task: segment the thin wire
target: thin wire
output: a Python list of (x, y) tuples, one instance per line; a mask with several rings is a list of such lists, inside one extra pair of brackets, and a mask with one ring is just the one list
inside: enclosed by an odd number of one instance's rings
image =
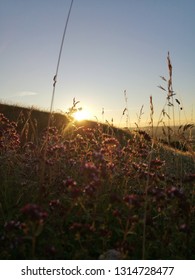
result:
[(70, 6), (68, 14), (65, 25), (63, 34), (60, 48), (57, 64), (56, 70), (53, 80), (53, 87), (51, 103), (50, 108), (50, 117), (53, 109), (54, 98), (55, 96), (55, 91), (56, 87), (57, 79), (59, 68), (61, 58), (63, 47), (65, 37), (67, 29), (70, 16), (72, 8), (73, 2), (75, 0), (72, 0)]

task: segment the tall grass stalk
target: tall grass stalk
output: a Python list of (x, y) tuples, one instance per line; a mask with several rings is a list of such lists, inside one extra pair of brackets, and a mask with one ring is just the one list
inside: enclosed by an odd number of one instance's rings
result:
[(62, 38), (59, 53), (57, 63), (56, 70), (55, 74), (53, 78), (53, 83), (52, 96), (50, 106), (50, 110), (48, 119), (47, 130), (45, 141), (45, 142), (42, 148), (43, 148), (43, 163), (41, 175), (41, 185), (42, 185), (44, 181), (45, 165), (45, 159), (46, 155), (47, 145), (49, 134), (49, 130), (51, 122), (52, 116), (53, 107), (55, 95), (56, 86), (59, 69), (62, 53), (64, 42), (66, 34), (70, 16), (72, 8), (73, 2), (75, 0), (71, 0), (71, 1), (68, 13), (66, 20)]
[[(67, 30), (69, 20), (72, 8), (73, 2), (75, 0), (72, 0), (70, 5), (68, 14), (67, 16), (65, 25), (63, 34), (61, 42), (60, 49), (59, 53), (58, 58), (56, 69), (55, 76), (54, 74), (53, 81), (53, 88), (51, 101), (50, 108), (50, 116), (51, 116), (53, 108), (54, 99), (55, 95), (56, 84), (57, 82), (57, 78), (59, 70), (60, 63), (61, 59), (62, 53), (65, 37)], [(48, 123), (48, 127), (49, 125), (51, 123)]]
[(128, 129), (131, 127), (130, 118), (128, 106), (128, 99), (127, 92), (125, 89), (124, 91), (125, 107), (122, 113), (118, 127), (119, 126), (120, 128), (122, 120), (125, 115), (125, 127)]
[(142, 259), (145, 260), (146, 258), (146, 229), (147, 217), (148, 199), (148, 193), (150, 177), (150, 173), (152, 157), (153, 153), (154, 141), (152, 138), (152, 143), (150, 152), (148, 162), (148, 170), (147, 179), (145, 187), (145, 198), (144, 207), (143, 224), (143, 231), (142, 248)]
[(151, 147), (149, 154), (148, 163), (148, 171), (146, 183), (144, 192), (145, 194), (144, 210), (143, 223), (143, 232), (142, 249), (142, 259), (144, 260), (146, 257), (146, 230), (147, 216), (148, 198), (148, 192), (150, 177), (151, 161), (152, 161), (154, 142), (153, 128), (154, 118), (154, 108), (153, 103), (152, 96), (150, 96), (150, 116), (151, 134), (152, 138)]
[[(168, 74), (169, 76), (167, 80), (164, 76), (160, 76), (160, 77), (163, 81), (167, 83), (167, 89), (164, 87), (160, 85), (158, 86), (164, 93), (165, 91), (167, 95), (166, 97), (166, 101), (161, 112), (156, 126), (155, 135), (157, 135), (157, 131), (161, 123), (164, 125), (163, 132), (164, 135), (167, 136), (167, 141), (169, 145), (171, 142), (171, 137), (172, 127), (171, 129), (172, 126), (175, 131), (176, 124), (175, 123), (175, 100), (179, 106), (180, 105), (180, 101), (177, 99), (174, 100), (174, 97), (176, 94), (173, 89), (172, 74), (172, 65), (170, 57), (170, 55), (169, 51), (167, 56)], [(166, 126), (166, 122), (164, 121), (167, 119), (168, 126)], [(172, 114), (171, 112), (171, 107), (172, 109)], [(180, 110), (182, 109), (180, 106)], [(180, 114), (179, 117), (180, 119)]]

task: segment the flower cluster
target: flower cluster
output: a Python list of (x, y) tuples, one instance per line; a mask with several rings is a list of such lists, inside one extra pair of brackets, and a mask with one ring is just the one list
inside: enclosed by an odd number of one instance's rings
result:
[(37, 221), (42, 222), (46, 219), (48, 214), (47, 213), (47, 212), (42, 210), (41, 207), (35, 204), (28, 203), (30, 204), (26, 204), (22, 209), (21, 207), (21, 213), (25, 215), (27, 219), (29, 219), (31, 221)]
[(20, 139), (18, 134), (16, 128), (17, 127), (15, 122), (10, 122), (1, 112), (0, 115), (0, 152), (3, 153), (17, 150), (19, 148), (20, 144)]
[(167, 167), (170, 163), (167, 158), (163, 156), (159, 147), (152, 144), (148, 133), (141, 131), (131, 133), (121, 130), (115, 130), (95, 124), (88, 126), (70, 126), (63, 130), (52, 127), (42, 132), (38, 139), (24, 142), (20, 150), (20, 138), (16, 131), (16, 126), (0, 114), (0, 153), (10, 157), (11, 164), (1, 169), (2, 187), (1, 191), (4, 227), (0, 229), (2, 250), (0, 256), (7, 259), (32, 258), (80, 259), (84, 258), (93, 259), (98, 259), (101, 254), (112, 248), (121, 254), (125, 259), (140, 259), (142, 255), (143, 229), (145, 224), (146, 254), (148, 259), (153, 258), (161, 259), (172, 258), (187, 258), (194, 255), (194, 247), (195, 241), (193, 233), (195, 208), (194, 192), (194, 172), (192, 166), (190, 174), (186, 169), (183, 177), (179, 177)]

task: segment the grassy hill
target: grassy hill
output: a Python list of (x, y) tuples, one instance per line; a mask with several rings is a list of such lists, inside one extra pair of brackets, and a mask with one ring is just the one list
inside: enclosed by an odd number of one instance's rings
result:
[[(22, 107), (13, 105), (4, 104), (0, 103), (0, 113), (3, 113), (6, 118), (17, 123), (17, 129), (20, 133), (24, 128), (24, 126), (28, 123), (30, 131), (31, 130), (33, 130), (39, 133), (44, 129), (47, 127), (49, 115), (49, 112), (45, 111), (42, 111), (33, 107), (29, 108)], [(65, 115), (58, 113), (54, 113), (52, 117), (51, 126), (55, 126), (59, 128), (68, 124), (69, 120)]]
[(116, 250), (122, 259), (195, 259), (195, 238), (194, 234), (195, 224), (195, 162), (193, 146), (189, 146), (187, 151), (181, 151), (152, 138), (146, 131), (138, 129), (132, 132), (96, 122), (88, 121), (78, 122), (72, 121), (64, 115), (56, 114), (52, 116), (51, 127), (47, 128), (49, 114), (38, 110), (0, 104), (0, 233), (1, 259), (96, 259), (110, 249)]

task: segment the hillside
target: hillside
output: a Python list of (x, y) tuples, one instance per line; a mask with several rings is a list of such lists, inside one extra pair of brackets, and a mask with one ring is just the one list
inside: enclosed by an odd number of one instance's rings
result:
[[(42, 131), (41, 130), (46, 128), (48, 123), (49, 112), (45, 111), (42, 111), (33, 107), (30, 108), (13, 105), (4, 104), (0, 103), (0, 113), (3, 113), (7, 119), (8, 118), (11, 122), (12, 121), (16, 122), (20, 131), (22, 130), (26, 122), (28, 121), (33, 125), (35, 126), (38, 131)], [(64, 125), (65, 125), (69, 122), (68, 118), (64, 115), (59, 113), (54, 113), (52, 119), (51, 125), (60, 128)]]
[(110, 249), (115, 250), (120, 258), (125, 259), (195, 259), (195, 239), (194, 235), (195, 221), (194, 197), (195, 189), (195, 176), (194, 151), (180, 151), (151, 138), (149, 134), (143, 130), (129, 131), (91, 121), (75, 122), (67, 122), (64, 116), (54, 114), (53, 123), (57, 125), (47, 128), (48, 113), (35, 110), (3, 106), (5, 117), (0, 109), (0, 235), (1, 259), (97, 259)]

